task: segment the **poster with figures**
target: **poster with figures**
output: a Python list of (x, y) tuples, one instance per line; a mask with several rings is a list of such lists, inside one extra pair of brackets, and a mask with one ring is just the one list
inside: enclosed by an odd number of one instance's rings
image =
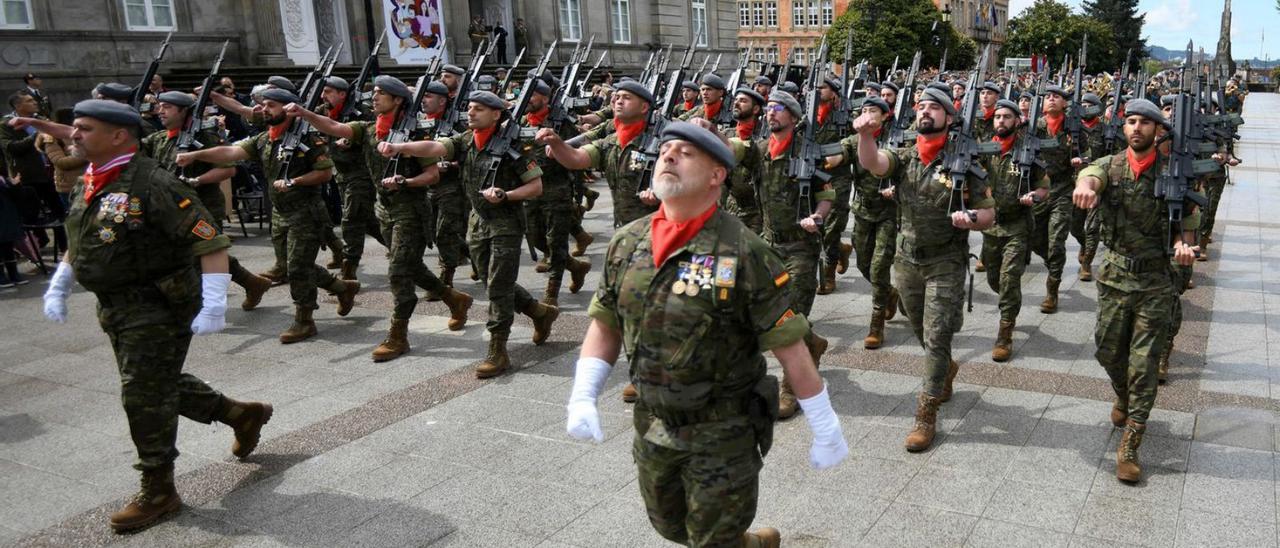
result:
[(432, 58), (446, 54), (445, 50), (446, 40), (444, 22), (443, 0), (383, 0), (388, 35), (389, 53), (399, 64), (427, 64)]

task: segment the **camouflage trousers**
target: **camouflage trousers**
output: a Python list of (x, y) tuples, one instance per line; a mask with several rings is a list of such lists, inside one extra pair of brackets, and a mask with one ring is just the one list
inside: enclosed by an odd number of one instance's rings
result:
[[(1158, 363), (1161, 355), (1170, 340), (1170, 315), (1177, 299), (1171, 290), (1128, 292), (1103, 284), (1098, 284), (1098, 303), (1097, 324), (1095, 329), (1096, 357), (1110, 378), (1113, 389), (1119, 398), (1128, 402), (1128, 417), (1137, 423), (1145, 424), (1156, 397)], [(1110, 268), (1107, 263), (1101, 268)]]
[(1171, 347), (1177, 335), (1180, 331), (1183, 319), (1182, 295), (1184, 294), (1193, 275), (1193, 267), (1179, 265), (1171, 262), (1174, 274), (1173, 283), (1175, 295), (1172, 305), (1170, 332), (1168, 340)]
[(487, 328), (491, 335), (505, 337), (509, 335), (516, 311), (522, 311), (536, 302), (528, 291), (517, 283), (519, 264), (522, 248), (522, 235), (500, 235), (485, 239), (473, 239), (469, 242), (471, 258), (486, 290), (489, 302)]
[(637, 432), (633, 445), (633, 456), (638, 472), (638, 482), (650, 522), (658, 533), (668, 540), (694, 547), (715, 546), (720, 547), (741, 546), (743, 535), (754, 521), (758, 497), (758, 479), (762, 460), (754, 443), (740, 450), (714, 453), (676, 450), (648, 442)]
[(894, 263), (895, 285), (899, 292), (904, 311), (918, 340), (926, 351), (926, 376), (924, 386), (925, 392), (933, 396), (941, 395), (950, 363), (952, 338), (962, 328), (965, 291), (966, 260), (960, 257), (925, 265), (918, 265), (900, 258)]
[(313, 205), (301, 206), (299, 210), (278, 214), (273, 209), (272, 242), (275, 247), (277, 262), (281, 261), (281, 250), (290, 288), (290, 294), (296, 307), (314, 310), (318, 308), (317, 288), (328, 288), (334, 286), (337, 280), (327, 269), (315, 264), (323, 239), (332, 234), (332, 227), (327, 218), (323, 203), (317, 200)]
[(855, 215), (852, 236), (852, 241), (855, 252), (856, 267), (863, 276), (872, 286), (872, 302), (875, 309), (884, 309), (888, 304), (892, 289), (891, 268), (895, 259), (897, 229), (895, 221), (891, 219), (876, 221), (861, 218)]
[[(287, 224), (289, 216), (283, 215), (273, 208), (271, 215), (271, 240), (275, 257), (275, 263), (272, 269), (288, 269), (288, 255), (289, 251), (288, 232), (283, 226)], [(322, 245), (330, 249), (342, 250), (345, 245), (335, 232), (325, 213), (324, 227), (316, 233), (323, 240)], [(319, 247), (317, 247), (317, 257), (319, 253)]]
[(1029, 253), (1028, 244), (1028, 234), (1021, 233), (1007, 236), (998, 236), (983, 234), (983, 243), (980, 257), (984, 265), (988, 286), (997, 293), (1001, 320), (1012, 322), (1016, 321), (1022, 302), (1021, 284)]
[(363, 254), (366, 236), (371, 234), (374, 238), (385, 246), (388, 242), (383, 237), (379, 221), (375, 214), (376, 190), (369, 179), (353, 179), (340, 184), (343, 200), (343, 207), (341, 225), (343, 257), (349, 262), (358, 263)]
[(1034, 230), (1031, 241), (1032, 251), (1043, 258), (1051, 277), (1061, 278), (1066, 258), (1065, 243), (1071, 226), (1073, 205), (1071, 201), (1070, 191), (1062, 195), (1052, 196), (1034, 207)]
[(822, 227), (822, 260), (824, 264), (834, 264), (839, 260), (841, 240), (847, 227), (850, 214), (850, 200), (852, 192), (852, 181), (846, 177), (837, 177), (832, 180), (838, 196), (832, 203), (832, 208)]
[(580, 227), (574, 204), (570, 201), (546, 202), (540, 200), (524, 201), (525, 212), (527, 221), (526, 230), (529, 239), (539, 251), (547, 255), (550, 268), (548, 272), (551, 280), (557, 282), (562, 281), (564, 272), (569, 259), (568, 239), (575, 226)]
[(816, 296), (819, 253), (820, 249), (818, 235), (814, 234), (799, 240), (782, 243), (770, 242), (774, 249), (781, 255), (790, 280), (788, 285), (793, 310), (798, 313), (809, 314)]
[(1210, 204), (1202, 210), (1200, 230), (1200, 235), (1202, 240), (1207, 236), (1211, 236), (1214, 226), (1217, 210), (1223, 194), (1227, 180), (1224, 173), (1220, 175), (1216, 174), (1210, 176), (1205, 179), (1204, 190)]
[(418, 302), (416, 288), (420, 287), (430, 292), (443, 292), (446, 288), (442, 281), (426, 266), (423, 259), (427, 244), (430, 221), (430, 205), (424, 200), (404, 200), (397, 203), (386, 204), (387, 230), (391, 235), (390, 258), (388, 269), (388, 280), (394, 303), (392, 318), (404, 320), (411, 317)]
[(431, 193), (429, 198), (434, 210), (435, 245), (438, 253), (439, 267), (444, 268), (457, 268), (468, 254), (468, 246), (466, 238), (466, 229), (470, 207), (460, 188), (440, 193)]
[(1091, 258), (1095, 256), (1100, 238), (1100, 224), (1096, 212), (1097, 208), (1086, 210), (1072, 207), (1070, 233), (1081, 246), (1082, 251), (1087, 257)]
[[(128, 304), (114, 307), (102, 305), (99, 309), (100, 324), (108, 336), (116, 358), (121, 384), (121, 399), (138, 457), (134, 467), (140, 470), (161, 468), (173, 462), (179, 454), (176, 445), (179, 415), (207, 424), (212, 422), (224, 396), (198, 378), (182, 371), (192, 336), (189, 325), (193, 313), (175, 314), (167, 302), (160, 298), (135, 299)], [(169, 321), (141, 324), (125, 318), (169, 316)]]

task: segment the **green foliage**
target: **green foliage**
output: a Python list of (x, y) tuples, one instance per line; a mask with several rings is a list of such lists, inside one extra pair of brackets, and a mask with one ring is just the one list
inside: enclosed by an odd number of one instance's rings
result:
[(1118, 52), (1112, 29), (1100, 21), (1073, 13), (1066, 4), (1053, 0), (1039, 0), (1009, 22), (1010, 31), (1002, 51), (1002, 58), (1013, 57), (1028, 57), (1033, 54), (1047, 55), (1052, 69), (1056, 72), (1063, 62), (1066, 55), (1070, 54), (1073, 65), (1086, 35), (1088, 35), (1087, 72), (1094, 73), (1118, 69), (1123, 60), (1124, 50)]
[[(948, 47), (948, 69), (964, 69), (972, 67), (979, 53), (975, 41), (957, 32), (951, 25), (941, 22), (942, 15), (930, 0), (851, 0), (846, 12), (836, 20), (827, 34), (830, 50), (830, 59), (834, 62), (843, 62), (846, 41), (852, 29), (853, 36), (853, 58), (855, 62), (865, 58), (873, 66), (886, 70), (892, 65), (895, 56), (899, 57), (899, 68), (908, 68), (916, 49), (922, 49), (921, 68), (937, 67), (944, 47)], [(936, 21), (943, 35), (935, 46), (931, 31)], [(874, 26), (870, 24), (873, 16), (875, 20)]]
[(1139, 60), (1146, 58), (1146, 41), (1141, 37), (1146, 14), (1138, 14), (1138, 0), (1085, 0), (1082, 4), (1082, 11), (1085, 16), (1101, 23), (1112, 30), (1114, 39), (1115, 55), (1098, 56), (1098, 67), (1105, 69), (1118, 68), (1123, 65), (1125, 52), (1131, 48)]

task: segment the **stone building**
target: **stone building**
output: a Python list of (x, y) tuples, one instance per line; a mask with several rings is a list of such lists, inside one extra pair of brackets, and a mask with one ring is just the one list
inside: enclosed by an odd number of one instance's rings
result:
[(739, 48), (744, 51), (750, 47), (754, 59), (771, 62), (781, 62), (790, 53), (793, 64), (808, 65), (818, 46), (822, 36), (846, 10), (849, 0), (737, 0), (737, 19), (739, 26)]

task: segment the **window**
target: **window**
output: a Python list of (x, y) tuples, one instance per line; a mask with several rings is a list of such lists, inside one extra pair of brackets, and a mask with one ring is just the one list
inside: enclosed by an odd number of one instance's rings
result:
[(613, 42), (618, 43), (631, 43), (631, 30), (629, 4), (630, 0), (611, 0), (611, 17)]
[(763, 4), (760, 2), (753, 2), (753, 25), (757, 27), (763, 27), (765, 22), (764, 17)]
[(828, 27), (833, 24), (834, 15), (833, 0), (823, 0), (822, 7), (822, 25)]
[[(132, 30), (155, 30), (160, 31), (175, 30), (173, 7), (173, 0), (124, 0), (124, 7), (127, 29)], [(7, 10), (10, 0), (5, 0)]]
[(809, 16), (808, 25), (816, 27), (820, 24), (819, 13), (819, 9), (818, 0), (811, 0), (808, 5), (808, 12)]
[(777, 28), (778, 26), (778, 7), (776, 1), (766, 1), (767, 20), (766, 24), (768, 27)]
[(805, 26), (805, 0), (792, 0), (792, 14), (793, 16), (792, 27), (801, 27)]
[(2, 4), (0, 11), (0, 28), (23, 29), (33, 29), (29, 0), (3, 0), (0, 4)]
[(778, 48), (775, 46), (769, 48), (768, 53), (768, 61), (772, 63), (777, 63), (779, 59), (779, 53)]
[(580, 14), (580, 0), (559, 0), (559, 19), (561, 38), (566, 41), (573, 42), (581, 41), (582, 33)]
[(747, 27), (751, 26), (751, 6), (746, 2), (739, 2), (738, 7), (739, 7), (740, 27)]
[(707, 13), (706, 0), (691, 0), (692, 13), (693, 17), (693, 30), (697, 46), (708, 46), (709, 40), (707, 22)]
[(795, 47), (792, 56), (792, 63), (799, 65), (806, 65), (806, 53), (805, 48), (799, 47)]

